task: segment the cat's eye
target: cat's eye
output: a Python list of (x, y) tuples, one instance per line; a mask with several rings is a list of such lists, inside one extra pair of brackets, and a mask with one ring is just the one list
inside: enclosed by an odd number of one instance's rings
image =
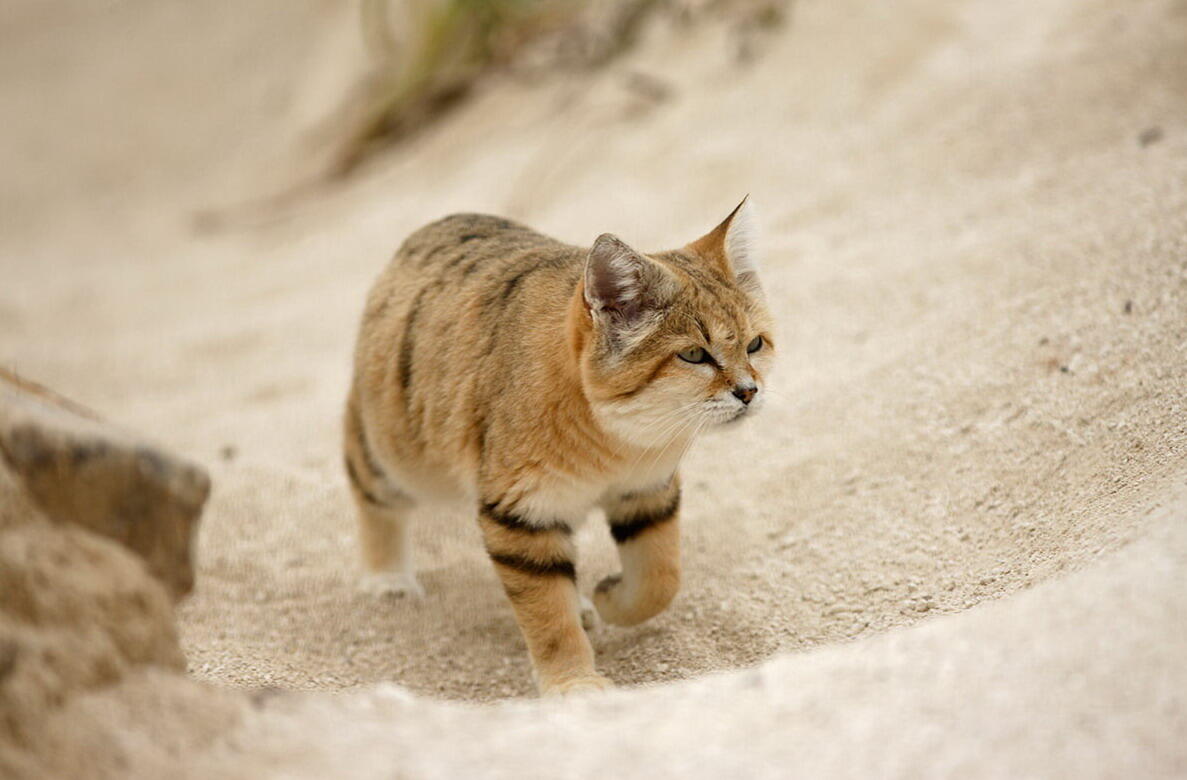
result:
[(711, 359), (706, 350), (700, 347), (692, 347), (677, 353), (677, 356), (683, 361), (694, 364), (699, 364), (707, 362)]
[(747, 353), (753, 354), (762, 348), (764, 344), (764, 338), (760, 335), (754, 338), (747, 346)]

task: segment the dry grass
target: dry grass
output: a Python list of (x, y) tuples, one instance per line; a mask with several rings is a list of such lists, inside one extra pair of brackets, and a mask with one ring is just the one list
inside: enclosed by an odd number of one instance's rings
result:
[[(580, 6), (575, 0), (400, 0), (363, 0), (361, 7), (363, 35), (379, 61), (368, 79), (363, 83), (331, 172), (334, 176), (350, 173), (378, 145), (402, 137), (460, 98), (483, 72), (507, 61), (528, 40), (569, 20)], [(637, 5), (649, 5), (653, 0), (633, 0)]]
[(514, 63), (542, 39), (549, 44), (535, 47), (537, 55), (545, 48), (543, 68), (581, 69), (602, 66), (635, 44), (644, 23), (658, 10), (686, 22), (703, 13), (742, 8), (740, 16), (748, 26), (767, 27), (781, 22), (789, 0), (601, 0), (595, 3), (578, 0), (361, 0), (362, 33), (377, 63), (348, 103), (328, 173), (333, 177), (351, 174), (372, 152), (417, 130), (463, 97), (482, 75)]

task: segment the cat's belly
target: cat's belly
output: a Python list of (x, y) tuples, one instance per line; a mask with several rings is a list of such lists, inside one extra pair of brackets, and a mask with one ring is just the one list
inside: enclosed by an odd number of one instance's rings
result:
[[(511, 479), (495, 481), (485, 487), (490, 495), (484, 495), (478, 483), (479, 457), (473, 442), (449, 438), (448, 433), (469, 429), (468, 425), (458, 425), (447, 431), (428, 431), (414, 452), (403, 451), (393, 446), (379, 446), (377, 456), (393, 485), (416, 500), (426, 502), (469, 502), (476, 506), (480, 503), (497, 502), (528, 520), (546, 523), (563, 521), (576, 529), (591, 512), (623, 494), (644, 493), (662, 489), (669, 483), (687, 447), (688, 441), (674, 441), (657, 450), (627, 450), (608, 462), (604, 461), (580, 473), (557, 469), (549, 457), (533, 458), (534, 463), (502, 471)], [(400, 429), (382, 444), (407, 437), (407, 432)], [(508, 462), (497, 453), (493, 455), (494, 462)], [(546, 443), (540, 441), (540, 451), (546, 450)]]
[(439, 462), (424, 460), (417, 462), (403, 461), (393, 462), (385, 460), (382, 464), (390, 479), (403, 491), (419, 502), (454, 502), (460, 500), (478, 500), (475, 471), (464, 464)]

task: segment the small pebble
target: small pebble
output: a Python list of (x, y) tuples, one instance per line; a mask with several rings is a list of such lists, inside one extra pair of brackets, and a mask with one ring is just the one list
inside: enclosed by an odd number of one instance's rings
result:
[(1153, 126), (1144, 130), (1139, 134), (1138, 139), (1139, 145), (1144, 148), (1149, 146), (1161, 140), (1163, 136), (1163, 132), (1161, 128), (1157, 126)]

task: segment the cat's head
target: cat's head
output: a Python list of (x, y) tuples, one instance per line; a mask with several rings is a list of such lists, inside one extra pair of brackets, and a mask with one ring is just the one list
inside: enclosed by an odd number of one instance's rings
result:
[(587, 259), (582, 292), (584, 311), (590, 326), (581, 357), (581, 372), (585, 393), (601, 425), (636, 446), (661, 446), (705, 429), (744, 419), (758, 410), (765, 401), (767, 380), (774, 358), (773, 326), (758, 277), (754, 217), (746, 199), (721, 224), (701, 238), (680, 249), (644, 255), (608, 233), (598, 237)]

